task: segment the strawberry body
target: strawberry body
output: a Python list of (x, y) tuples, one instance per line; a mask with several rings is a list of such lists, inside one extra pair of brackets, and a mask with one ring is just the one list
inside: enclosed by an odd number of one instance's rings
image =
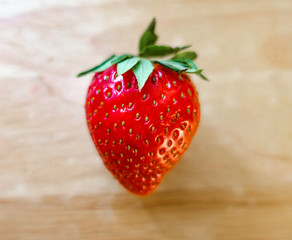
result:
[(162, 65), (157, 63), (141, 91), (138, 87), (138, 83), (132, 69), (120, 75), (117, 74), (117, 66), (113, 65), (104, 71), (96, 73), (93, 78), (88, 90), (85, 107), (88, 126), (93, 141), (106, 167), (123, 186), (135, 194), (144, 195), (148, 194), (156, 188), (164, 176), (179, 160), (189, 145), (197, 129), (200, 118), (200, 106), (196, 90), (187, 74), (176, 72)]

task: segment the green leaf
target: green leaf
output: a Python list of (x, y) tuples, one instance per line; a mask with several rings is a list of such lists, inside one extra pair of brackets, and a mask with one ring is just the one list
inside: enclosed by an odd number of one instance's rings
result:
[(152, 62), (150, 61), (151, 60), (141, 59), (138, 64), (135, 65), (133, 69), (133, 71), (135, 75), (138, 82), (139, 91), (140, 90), (141, 90), (146, 82), (149, 76), (152, 72), (154, 68)]
[(186, 52), (182, 52), (175, 55), (172, 59), (181, 59), (183, 58), (193, 60), (197, 58), (197, 56), (196, 52), (188, 51), (184, 51)]
[(185, 72), (192, 74), (197, 74), (201, 72), (203, 70), (201, 69), (196, 69), (198, 70), (193, 69), (189, 69)]
[(196, 75), (200, 76), (203, 80), (209, 81), (207, 77), (204, 75), (200, 73)]
[(180, 58), (182, 59), (173, 59), (173, 61), (180, 62), (185, 64), (190, 68), (185, 72), (191, 73), (195, 73), (198, 69), (198, 68), (194, 62), (190, 59), (184, 58)]
[(155, 44), (156, 41), (158, 37), (155, 33), (155, 28), (156, 22), (155, 18), (153, 18), (150, 24), (140, 39), (139, 46), (139, 52), (142, 52), (147, 46)]
[(85, 75), (91, 72), (100, 72), (105, 70), (111, 66), (113, 64), (110, 62), (120, 56), (112, 55), (112, 56), (100, 64), (90, 69), (85, 71), (78, 74), (77, 77), (80, 77)]
[(180, 47), (180, 50), (183, 50), (188, 48), (192, 46), (190, 45), (186, 45), (182, 47)]
[(158, 60), (157, 62), (171, 69), (172, 70), (180, 73), (185, 71), (189, 68), (188, 67), (185, 63), (177, 61), (171, 60)]
[(187, 73), (191, 73), (199, 75), (199, 73), (200, 75), (203, 70), (204, 69), (198, 69), (196, 70), (190, 71), (186, 71)]
[(117, 64), (117, 71), (118, 75), (120, 75), (126, 72), (131, 69), (139, 62), (140, 58), (138, 57), (134, 57), (132, 58), (128, 58), (122, 61)]
[(145, 57), (162, 57), (179, 52), (180, 51), (189, 47), (189, 44), (188, 46), (178, 47), (172, 48), (174, 47), (167, 46), (151, 45), (147, 47), (146, 47), (143, 52), (140, 53), (140, 56)]
[(120, 56), (118, 56), (115, 58), (111, 60), (111, 64), (113, 65), (118, 63), (124, 60), (125, 59), (130, 58), (128, 57), (132, 57), (133, 56), (128, 54), (124, 54)]

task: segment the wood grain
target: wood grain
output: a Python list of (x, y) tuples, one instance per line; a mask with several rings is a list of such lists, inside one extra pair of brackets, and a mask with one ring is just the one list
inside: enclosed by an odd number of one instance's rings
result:
[[(142, 239), (264, 240), (292, 240), (292, 91), (292, 44), (292, 6), (289, 0), (272, 1), (188, 0), (135, 1), (131, 0), (84, 0), (44, 1), (0, 0), (0, 148), (0, 240), (67, 239), (135, 240)], [(112, 177), (103, 166), (92, 143), (86, 127), (83, 105), (90, 76), (80, 79), (75, 79), (76, 73), (96, 64), (113, 53), (133, 53), (140, 34), (153, 16), (157, 17), (160, 42), (175, 45), (192, 44), (199, 54), (198, 65), (203, 67), (211, 82), (207, 83), (194, 78), (202, 106), (202, 118), (198, 133), (180, 163), (167, 175), (159, 188), (151, 196), (140, 198), (125, 191)]]

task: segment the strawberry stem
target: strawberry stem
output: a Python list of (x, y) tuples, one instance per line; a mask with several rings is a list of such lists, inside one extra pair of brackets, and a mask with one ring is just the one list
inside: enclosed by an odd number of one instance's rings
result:
[[(153, 65), (154, 63), (158, 63), (163, 65), (176, 72), (181, 73), (183, 72), (195, 74), (202, 78), (204, 80), (209, 80), (202, 73), (202, 69), (198, 69), (194, 61), (197, 57), (197, 53), (192, 51), (188, 51), (180, 52), (192, 46), (188, 45), (181, 47), (174, 47), (162, 45), (155, 45), (158, 38), (155, 32), (156, 20), (154, 17), (151, 22), (147, 28), (142, 35), (139, 42), (139, 52), (138, 56), (128, 55), (130, 54), (118, 55), (113, 55), (109, 58), (100, 64), (90, 69), (85, 71), (78, 74), (77, 77), (83, 76), (91, 72), (101, 72), (105, 70), (111, 66), (117, 63), (117, 69), (118, 75), (124, 74), (126, 72), (132, 69), (137, 79), (139, 88), (141, 90), (149, 76), (152, 72), (154, 68)], [(174, 55), (171, 59), (165, 60), (154, 60), (148, 58), (161, 58), (170, 55)]]

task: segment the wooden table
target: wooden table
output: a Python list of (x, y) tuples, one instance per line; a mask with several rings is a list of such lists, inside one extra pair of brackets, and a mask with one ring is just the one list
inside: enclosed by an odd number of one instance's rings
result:
[[(120, 240), (186, 239), (215, 240), (292, 240), (292, 234), (292, 58), (292, 5), (290, 0), (269, 1), (263, 0), (232, 1), (192, 0), (177, 1), (91, 0), (38, 1), (26, 0), (0, 0), (0, 212), (0, 239), (7, 240), (73, 240), (77, 239)], [(90, 76), (80, 79), (75, 78), (77, 73), (99, 62), (113, 53), (136, 53), (135, 47), (139, 37), (154, 15), (158, 20), (157, 30), (160, 37), (159, 42), (174, 45), (192, 44), (194, 50), (199, 52), (198, 65), (203, 67), (210, 83), (193, 78), (200, 94), (202, 116), (200, 128), (189, 149), (175, 169), (168, 174), (156, 192), (147, 197), (137, 197), (129, 193), (118, 184), (104, 167), (92, 143), (86, 127), (83, 105)]]

